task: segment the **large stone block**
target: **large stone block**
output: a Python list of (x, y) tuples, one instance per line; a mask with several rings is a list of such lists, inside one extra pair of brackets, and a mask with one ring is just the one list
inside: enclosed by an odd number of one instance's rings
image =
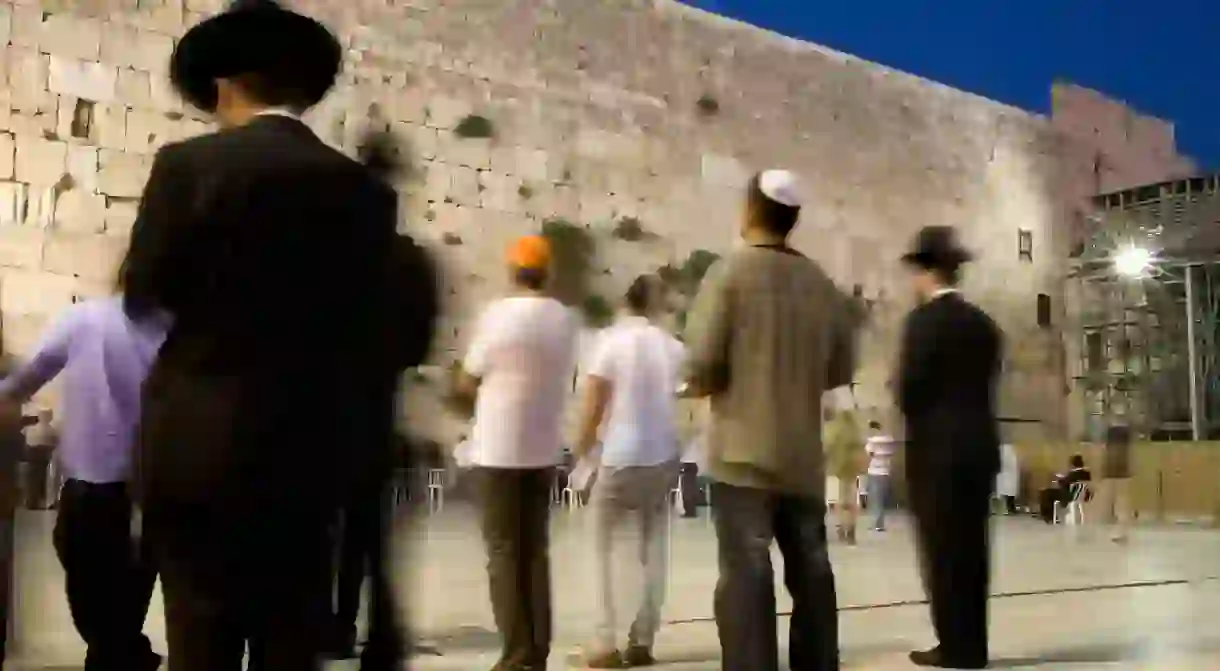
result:
[(51, 186), (57, 184), (66, 173), (67, 163), (67, 146), (63, 141), (47, 140), (37, 137), (17, 136), (16, 141), (15, 175), (17, 180), (36, 186)]
[(0, 133), (0, 178), (5, 180), (14, 178), (15, 158), (15, 140), (12, 134), (4, 133)]
[(98, 177), (98, 189), (100, 193), (113, 197), (138, 197), (142, 194), (151, 164), (148, 159), (139, 155), (104, 149), (100, 152), (100, 169)]
[(126, 238), (129, 237), (138, 213), (138, 201), (134, 199), (108, 199), (106, 205), (104, 216), (105, 234)]
[(149, 72), (121, 66), (118, 70), (116, 92), (117, 98), (123, 104), (133, 108), (152, 108), (151, 77)]
[(101, 35), (101, 22), (95, 19), (81, 17), (65, 12), (47, 15), (42, 23), (38, 46), (42, 52), (57, 56), (94, 61), (99, 58)]
[(44, 230), (36, 228), (14, 225), (0, 225), (0, 266), (30, 270), (36, 270), (41, 267), (45, 235)]
[(6, 316), (6, 324), (9, 315), (27, 314), (42, 315), (55, 315), (72, 304), (77, 282), (74, 277), (39, 271), (12, 269), (4, 271), (0, 278), (0, 311)]
[(163, 113), (141, 110), (129, 110), (126, 117), (126, 151), (141, 154), (151, 154), (171, 139), (175, 132), (174, 125)]
[(148, 72), (163, 72), (167, 67), (173, 48), (173, 38), (149, 29), (142, 29), (134, 26), (108, 23), (102, 32), (101, 43), (101, 60), (110, 64), (132, 68)]
[(11, 104), (14, 110), (27, 111), (39, 110), (52, 95), (49, 90), (49, 57), (31, 49), (10, 46), (7, 50), (8, 74), (8, 85)]
[(119, 263), (126, 250), (126, 241), (112, 236), (63, 232), (57, 232), (48, 237), (44, 253), (43, 266), (44, 270), (61, 275), (68, 275), (92, 281), (104, 281), (113, 280)]
[(75, 188), (90, 193), (96, 193), (98, 186), (99, 158), (99, 151), (96, 147), (81, 145), (68, 145), (67, 169)]
[(60, 195), (55, 208), (55, 230), (60, 231), (86, 234), (101, 233), (104, 229), (104, 218), (106, 207), (105, 196), (89, 192), (82, 189), (71, 189)]
[(70, 96), (96, 102), (110, 102), (115, 100), (118, 76), (117, 68), (112, 65), (57, 56), (51, 56), (49, 62), (49, 90), (57, 94)]
[(123, 150), (126, 146), (126, 117), (128, 109), (121, 104), (97, 104), (93, 109), (92, 121), (89, 131), (89, 140), (98, 147), (115, 150)]
[(18, 4), (12, 8), (10, 20), (10, 43), (15, 46), (33, 49), (37, 49), (42, 36), (43, 12), (40, 6), (36, 4)]
[(29, 188), (26, 184), (8, 181), (9, 182), (0, 182), (0, 225), (17, 225), (23, 223), (23, 217), (26, 211), (26, 205)]

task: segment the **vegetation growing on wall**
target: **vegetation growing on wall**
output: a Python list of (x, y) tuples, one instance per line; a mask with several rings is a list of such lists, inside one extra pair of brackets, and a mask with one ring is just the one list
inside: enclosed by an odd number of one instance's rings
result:
[(570, 306), (581, 306), (590, 293), (589, 286), (595, 252), (595, 243), (589, 229), (562, 218), (551, 218), (544, 221), (542, 227), (542, 234), (551, 243), (553, 258), (553, 273), (552, 284), (556, 298)]
[(711, 117), (717, 115), (720, 110), (720, 104), (716, 98), (709, 94), (705, 94), (700, 97), (696, 103), (697, 110), (702, 117)]
[(719, 255), (703, 249), (697, 249), (690, 253), (684, 262), (678, 266), (666, 265), (658, 269), (657, 274), (668, 289), (680, 296), (679, 307), (675, 316), (677, 329), (681, 331), (685, 328), (689, 304), (696, 294), (703, 279), (712, 265), (720, 259)]
[(460, 137), (469, 139), (474, 138), (492, 138), (495, 132), (493, 123), (490, 119), (476, 114), (471, 114), (460, 120), (453, 132)]
[(617, 239), (629, 242), (639, 242), (653, 237), (651, 233), (644, 228), (642, 223), (638, 218), (629, 216), (619, 219), (616, 223), (612, 235)]
[(580, 309), (587, 325), (594, 328), (602, 328), (609, 325), (613, 321), (615, 309), (612, 303), (606, 298), (599, 294), (590, 294), (581, 302)]

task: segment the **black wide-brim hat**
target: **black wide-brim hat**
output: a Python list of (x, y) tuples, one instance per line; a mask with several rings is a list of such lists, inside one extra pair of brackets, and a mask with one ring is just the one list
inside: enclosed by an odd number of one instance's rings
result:
[(178, 43), (171, 57), (169, 72), (171, 84), (188, 103), (206, 112), (214, 112), (217, 104), (216, 79), (248, 74), (258, 74), (274, 82), (279, 89), (291, 91), (296, 105), (302, 108), (312, 107), (322, 100), (335, 83), (342, 64), (342, 47), (337, 37), (321, 23), (311, 18), (283, 8), (271, 0), (235, 0), (226, 11), (209, 18), (192, 27)]
[(930, 268), (956, 267), (973, 260), (973, 255), (959, 244), (955, 229), (948, 226), (928, 226), (921, 229), (916, 235), (911, 250), (901, 257), (902, 261), (918, 267)]

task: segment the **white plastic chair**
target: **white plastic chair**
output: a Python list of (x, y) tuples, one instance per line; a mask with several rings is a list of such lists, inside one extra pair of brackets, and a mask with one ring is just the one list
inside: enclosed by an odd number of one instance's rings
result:
[(428, 509), (430, 513), (442, 511), (444, 501), (444, 497), (446, 470), (442, 469), (433, 468), (428, 470), (427, 475), (427, 483), (426, 488)]
[(1091, 484), (1083, 481), (1071, 484), (1069, 491), (1069, 501), (1065, 507), (1059, 500), (1055, 502), (1053, 508), (1053, 523), (1058, 524), (1064, 524), (1068, 526), (1083, 526), (1086, 520), (1085, 510), (1093, 495)]
[(570, 472), (565, 479), (565, 485), (561, 493), (561, 501), (563, 506), (569, 510), (583, 508), (584, 503), (579, 492), (572, 488), (572, 478)]

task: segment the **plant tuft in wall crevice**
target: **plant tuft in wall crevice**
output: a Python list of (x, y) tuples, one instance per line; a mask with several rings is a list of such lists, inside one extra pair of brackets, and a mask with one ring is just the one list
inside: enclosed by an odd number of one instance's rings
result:
[(459, 137), (468, 139), (485, 138), (490, 138), (494, 137), (495, 133), (494, 125), (491, 120), (483, 116), (475, 114), (471, 114), (461, 119), (453, 131)]
[(579, 307), (587, 326), (594, 328), (603, 328), (613, 322), (615, 310), (613, 304), (601, 294), (590, 294), (584, 298)]
[(706, 118), (716, 116), (720, 111), (720, 104), (718, 100), (710, 94), (703, 94), (696, 102), (696, 108), (700, 115)]
[(559, 217), (544, 220), (541, 233), (551, 243), (553, 259), (553, 271), (552, 285), (555, 297), (568, 306), (580, 306), (590, 293), (589, 283), (596, 251), (595, 240), (587, 227), (581, 226)]
[(614, 238), (628, 242), (638, 242), (651, 239), (657, 237), (645, 229), (641, 221), (635, 217), (628, 216), (620, 219), (616, 222), (612, 235)]

